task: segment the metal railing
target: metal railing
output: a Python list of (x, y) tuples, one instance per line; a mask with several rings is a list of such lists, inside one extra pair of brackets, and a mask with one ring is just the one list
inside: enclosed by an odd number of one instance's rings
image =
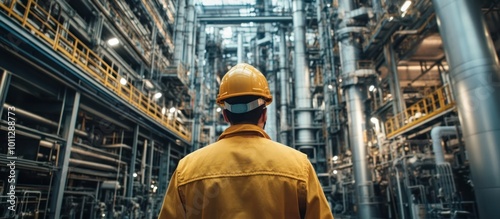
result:
[(437, 89), (433, 92), (422, 98), (421, 100), (409, 107), (404, 111), (390, 118), (388, 118), (385, 124), (387, 138), (390, 138), (420, 124), (428, 119), (432, 118), (454, 107), (455, 103), (451, 95), (451, 91), (448, 85), (444, 85), (443, 87)]
[(99, 82), (129, 103), (136, 107), (141, 111), (173, 132), (189, 142), (191, 138), (191, 131), (174, 119), (170, 119), (162, 112), (162, 108), (139, 90), (128, 83), (125, 85), (120, 84), (121, 75), (80, 40), (67, 29), (55, 18), (51, 15), (33, 0), (27, 0), (27, 4), (19, 0), (14, 0), (0, 3), (0, 9), (8, 16), (18, 21), (20, 25), (38, 37), (85, 72)]

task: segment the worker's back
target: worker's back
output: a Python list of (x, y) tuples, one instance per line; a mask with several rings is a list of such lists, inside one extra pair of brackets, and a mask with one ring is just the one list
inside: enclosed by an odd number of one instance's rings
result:
[(160, 218), (268, 218), (272, 219), (315, 218), (332, 218), (330, 211), (311, 165), (304, 154), (284, 145), (271, 141), (262, 129), (254, 125), (235, 125), (227, 129), (218, 142), (196, 151), (182, 159), (178, 166), (166, 196)]

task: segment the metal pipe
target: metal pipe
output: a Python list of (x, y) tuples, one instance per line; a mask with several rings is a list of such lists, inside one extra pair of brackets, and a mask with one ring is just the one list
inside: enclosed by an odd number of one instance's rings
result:
[(187, 0), (179, 0), (178, 3), (179, 3), (177, 13), (175, 36), (174, 53), (174, 66), (176, 66), (179, 64), (180, 60), (184, 58), (184, 54), (183, 52), (184, 50), (183, 45), (185, 37), (184, 34), (185, 24), (184, 26), (185, 12), (185, 1)]
[(313, 130), (309, 129), (312, 125), (313, 117), (312, 112), (307, 110), (311, 108), (310, 78), (308, 64), (306, 55), (305, 22), (306, 15), (305, 14), (305, 5), (304, 0), (293, 0), (293, 23), (295, 50), (294, 52), (295, 76), (294, 80), (295, 84), (295, 107), (300, 111), (296, 111), (296, 125), (297, 133), (295, 142), (302, 145), (305, 143), (314, 143), (315, 141)]
[[(186, 8), (187, 12), (186, 31), (187, 37), (186, 42), (187, 40), (187, 46), (185, 55), (184, 59), (190, 66), (188, 68), (192, 75), (194, 71), (194, 67), (190, 65), (193, 59), (194, 55), (195, 54), (190, 51), (193, 51), (193, 46), (195, 39), (195, 29), (194, 25), (195, 19), (195, 15), (194, 0), (187, 0), (187, 6)], [(191, 76), (192, 79), (195, 76)]]
[(195, 85), (196, 93), (196, 100), (195, 98), (196, 103), (194, 109), (194, 113), (193, 132), (192, 137), (193, 151), (199, 149), (200, 145), (201, 131), (203, 127), (203, 123), (201, 123), (201, 118), (204, 113), (205, 109), (205, 96), (208, 94), (204, 94), (205, 88), (204, 90), (205, 84), (205, 74), (204, 69), (206, 45), (206, 37), (205, 24), (201, 22), (200, 27), (200, 33), (198, 45), (198, 64), (196, 86)]
[(0, 116), (4, 115), (3, 114), (3, 109), (8, 107), (5, 106), (5, 102), (9, 88), (11, 77), (11, 73), (5, 70), (3, 70), (2, 76), (0, 80), (0, 104), (1, 104), (5, 107), (1, 108), (0, 109)]
[(117, 171), (116, 167), (99, 163), (85, 161), (71, 158), (69, 160), (69, 164), (72, 166), (80, 166), (87, 167), (95, 169), (105, 170), (110, 171)]
[(279, 64), (280, 72), (280, 142), (283, 144), (288, 145), (288, 129), (289, 131), (288, 106), (289, 105), (288, 100), (289, 95), (288, 88), (288, 71), (287, 67), (286, 44), (286, 36), (285, 38), (286, 28), (281, 26), (280, 32), (279, 53), (280, 60)]
[(243, 45), (243, 34), (240, 30), (238, 33), (237, 56), (238, 63), (242, 63), (243, 61), (244, 51), (245, 49)]
[(74, 146), (71, 150), (72, 153), (77, 153), (83, 155), (92, 157), (108, 161), (113, 162), (119, 164), (126, 164), (125, 162), (108, 157), (98, 154), (89, 151), (81, 150), (83, 149), (74, 148)]
[[(18, 107), (15, 107), (16, 116), (20, 116), (26, 118), (28, 118), (41, 123), (55, 127), (59, 126), (58, 125), (58, 123), (50, 120), (43, 117), (27, 111), (22, 109)], [(5, 103), (3, 104), (4, 108), (14, 107), (12, 105)]]
[[(369, 77), (368, 69), (359, 69), (357, 64), (360, 58), (361, 50), (361, 46), (358, 39), (362, 36), (359, 32), (362, 28), (354, 28), (350, 26), (349, 19), (345, 19), (340, 23), (338, 32), (340, 56), (342, 68), (342, 76), (343, 80), (342, 85), (348, 119), (349, 137), (349, 145), (352, 152), (353, 168), (356, 192), (356, 198), (359, 211), (357, 213), (359, 218), (376, 218), (378, 214), (378, 210), (372, 200), (374, 196), (371, 176), (368, 167), (366, 142), (364, 136), (366, 133), (366, 124), (365, 105), (367, 89), (365, 84), (357, 78)], [(343, 0), (339, 2), (339, 10), (343, 10), (347, 13), (355, 9), (352, 1), (348, 0)]]
[(438, 126), (440, 127), (436, 127), (432, 128), (431, 132), (431, 136), (434, 155), (436, 164), (444, 164), (445, 162), (445, 158), (442, 146), (441, 145), (442, 137), (445, 136), (452, 135), (456, 135), (457, 133), (457, 128), (454, 126)]
[(147, 166), (146, 163), (147, 153), (148, 141), (149, 140), (145, 139), (143, 144), (143, 148), (141, 160), (141, 185), (144, 185), (145, 176), (146, 166)]
[(394, 167), (394, 168), (396, 171), (396, 179), (398, 191), (398, 194), (399, 198), (401, 219), (405, 219), (406, 215), (405, 217), (404, 204), (403, 202), (402, 191), (399, 176), (399, 172), (397, 167)]
[(152, 174), (153, 165), (154, 151), (155, 150), (154, 145), (154, 141), (151, 141), (150, 145), (150, 153), (148, 165), (149, 165), (148, 172), (148, 176), (146, 180), (146, 186), (148, 186), (148, 189), (151, 184)]
[(500, 140), (500, 84), (500, 64), (479, 5), (478, 1), (454, 0), (432, 0), (438, 20), (438, 27), (441, 35), (452, 80), (452, 84), (456, 95), (457, 107), (470, 162), (470, 166), (480, 218), (494, 218), (500, 215), (500, 209), (498, 205), (500, 201), (500, 174), (491, 174), (499, 172), (500, 164), (500, 148), (498, 144)]

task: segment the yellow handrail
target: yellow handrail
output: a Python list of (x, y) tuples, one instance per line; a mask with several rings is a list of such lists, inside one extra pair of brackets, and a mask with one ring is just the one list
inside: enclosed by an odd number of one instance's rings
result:
[(136, 107), (141, 111), (184, 139), (190, 142), (191, 136), (190, 130), (182, 124), (177, 123), (174, 119), (170, 119), (162, 113), (162, 108), (136, 88), (129, 84), (125, 85), (121, 85), (120, 81), (121, 77), (114, 69), (74, 35), (39, 5), (32, 0), (28, 0), (25, 6), (20, 0), (13, 0), (9, 6), (0, 1), (0, 7), (8, 16), (13, 18), (19, 22), (22, 26), (32, 33), (37, 36), (50, 46), (99, 82), (129, 103)]
[(385, 123), (387, 138), (390, 138), (408, 129), (418, 125), (424, 121), (437, 115), (445, 111), (454, 107), (455, 103), (451, 96), (451, 92), (448, 85), (444, 85), (444, 86), (436, 90), (432, 93), (426, 96), (416, 103), (409, 107), (404, 111), (392, 117), (387, 119)]

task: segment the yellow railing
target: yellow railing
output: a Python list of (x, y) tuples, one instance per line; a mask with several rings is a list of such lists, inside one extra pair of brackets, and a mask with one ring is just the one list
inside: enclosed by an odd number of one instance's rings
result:
[(452, 98), (449, 86), (446, 85), (436, 90), (408, 108), (404, 111), (398, 114), (391, 118), (388, 118), (385, 124), (387, 138), (390, 138), (398, 134), (418, 125), (424, 121), (448, 110), (452, 108), (455, 104)]
[(39, 5), (32, 0), (28, 0), (26, 4), (19, 0), (13, 0), (8, 3), (0, 2), (0, 7), (7, 15), (17, 21), (25, 28), (33, 34), (37, 36), (54, 49), (88, 74), (129, 103), (136, 107), (141, 111), (186, 140), (190, 142), (191, 136), (190, 130), (186, 128), (183, 124), (177, 123), (175, 119), (170, 119), (162, 112), (162, 108), (136, 88), (129, 84), (125, 85), (121, 85), (120, 80), (122, 77), (113, 68), (82, 42)]

